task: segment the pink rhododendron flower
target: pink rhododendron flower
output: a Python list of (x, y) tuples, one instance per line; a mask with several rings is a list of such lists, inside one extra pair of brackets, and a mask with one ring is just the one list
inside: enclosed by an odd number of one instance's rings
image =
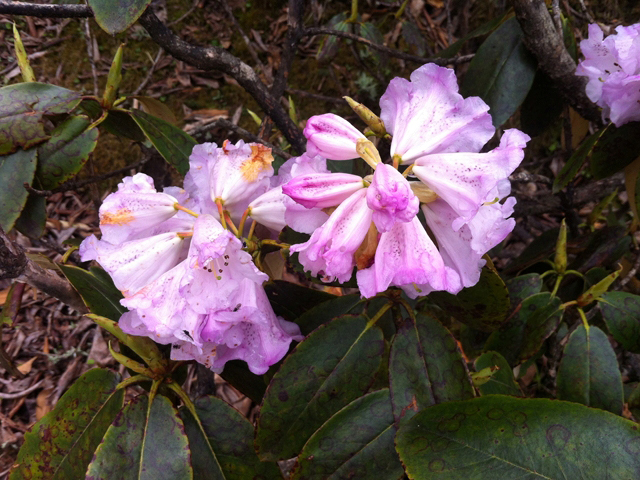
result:
[(604, 38), (603, 30), (596, 24), (590, 24), (589, 29), (589, 37), (581, 42), (580, 46), (585, 59), (580, 62), (576, 70), (576, 75), (589, 77), (586, 89), (587, 96), (602, 109), (603, 120), (609, 119), (618, 127), (626, 123), (640, 120), (640, 23), (628, 27), (618, 26), (615, 33)]
[[(458, 92), (457, 78), (452, 70), (429, 63), (413, 72), (410, 80), (393, 79), (381, 99), (381, 118), (392, 137), (390, 153), (394, 164), (411, 165), (404, 176), (392, 165), (367, 161), (375, 170), (370, 182), (356, 189), (357, 180), (343, 174), (302, 177), (290, 181), (282, 190), (297, 203), (312, 210), (324, 207), (336, 207), (327, 221), (315, 231), (299, 230), (313, 235), (306, 243), (292, 246), (290, 252), (299, 252), (300, 263), (311, 272), (344, 281), (348, 280), (353, 267), (358, 266), (357, 280), (361, 293), (368, 298), (392, 286), (402, 287), (412, 298), (436, 290), (445, 290), (454, 293), (477, 282), (484, 262), (482, 256), (505, 238), (516, 222), (508, 218), (513, 211), (514, 198), (504, 199), (510, 192), (508, 177), (522, 161), (528, 136), (514, 128), (505, 132), (498, 147), (487, 153), (479, 152), (495, 132), (487, 106), (479, 97), (463, 98)], [(329, 124), (335, 127), (323, 139), (322, 151), (330, 153), (332, 141), (338, 150), (345, 152), (348, 144), (354, 147), (360, 137), (353, 132), (354, 127), (331, 116)], [(427, 225), (435, 238), (430, 238), (417, 216), (421, 201)], [(313, 152), (318, 150), (315, 130), (305, 131)], [(419, 179), (421, 183), (406, 180), (406, 174)], [(348, 192), (351, 185), (356, 193)]]
[[(243, 241), (221, 225), (219, 211), (223, 209), (227, 218), (239, 218), (253, 200), (265, 194), (271, 185), (273, 172), (270, 151), (261, 145), (239, 142), (235, 146), (227, 143), (220, 149), (214, 144), (197, 145), (190, 159), (191, 169), (185, 180), (185, 189), (170, 187), (161, 193), (156, 191), (150, 178), (142, 174), (125, 178), (117, 191), (106, 198), (99, 213), (105, 230), (101, 241), (92, 235), (81, 244), (80, 253), (83, 260), (97, 260), (112, 277), (115, 284), (125, 296), (121, 303), (131, 310), (120, 318), (121, 329), (131, 334), (148, 336), (160, 343), (172, 343), (172, 359), (197, 359), (220, 373), (229, 359), (245, 360), (252, 371), (261, 374), (285, 355), (292, 340), (302, 340), (298, 326), (285, 321), (274, 314), (261, 284), (269, 278), (257, 268), (250, 253), (244, 250)], [(323, 171), (324, 159), (306, 158), (292, 161), (282, 172), (287, 181), (293, 175)], [(284, 207), (274, 208), (275, 214), (268, 211), (268, 202), (264, 199), (255, 205), (256, 216), (267, 218), (284, 217)], [(291, 200), (283, 195), (279, 185), (283, 180), (273, 179), (277, 185), (272, 194), (279, 197), (279, 204)]]
[(347, 160), (359, 157), (356, 148), (357, 140), (367, 138), (345, 119), (333, 114), (324, 114), (311, 117), (307, 122), (304, 133), (307, 139), (307, 153), (312, 156), (319, 155), (325, 158), (335, 160)]

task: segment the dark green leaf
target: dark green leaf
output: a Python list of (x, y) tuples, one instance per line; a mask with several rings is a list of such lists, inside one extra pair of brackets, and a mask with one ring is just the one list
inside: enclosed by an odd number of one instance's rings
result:
[(557, 395), (559, 399), (580, 403), (593, 407), (608, 410), (618, 415), (622, 414), (623, 396), (621, 375), (615, 353), (605, 333), (598, 328), (592, 326), (587, 330), (581, 324), (570, 336), (564, 350), (564, 354), (558, 371), (557, 382)]
[(612, 291), (604, 294), (600, 297), (598, 304), (604, 320), (610, 333), (617, 342), (621, 344), (624, 349), (634, 353), (640, 353), (640, 296), (634, 295), (629, 293)]
[(553, 194), (557, 193), (567, 186), (575, 177), (586, 161), (592, 153), (594, 147), (605, 130), (604, 129), (591, 135), (582, 141), (580, 145), (562, 168), (554, 180), (552, 190)]
[(298, 454), (308, 438), (331, 416), (352, 401), (366, 392), (373, 381), (380, 364), (384, 346), (383, 333), (377, 326), (370, 324), (366, 316), (344, 316), (320, 327), (296, 347), (286, 359), (270, 383), (261, 408), (256, 439), (256, 443), (261, 458), (268, 460), (289, 458)]
[(111, 423), (122, 406), (124, 394), (124, 390), (114, 390), (119, 380), (117, 376), (107, 370), (99, 369), (92, 369), (79, 378), (62, 397), (53, 410), (32, 427), (25, 435), (25, 442), (20, 450), (10, 479), (14, 480), (35, 478), (65, 480), (84, 478), (87, 467), (97, 447)]
[(46, 197), (41, 196), (30, 193), (28, 196), (27, 201), (19, 217), (16, 221), (14, 227), (17, 230), (24, 235), (34, 239), (41, 236), (46, 223)]
[(464, 97), (473, 96), (479, 96), (489, 105), (493, 123), (496, 127), (500, 126), (510, 118), (524, 100), (530, 89), (536, 73), (536, 61), (523, 44), (523, 34), (516, 17), (511, 17), (495, 30), (480, 47), (470, 64), (461, 86), (460, 92)]
[[(337, 53), (340, 39), (336, 36), (332, 35), (326, 35), (323, 40), (317, 53), (316, 58), (318, 62), (328, 62), (332, 60)], [(350, 24), (346, 23), (347, 15), (344, 13), (339, 13), (330, 19), (326, 26), (327, 27), (339, 31), (345, 32), (349, 31)]]
[(373, 478), (381, 480), (402, 479), (404, 472), (394, 448), (395, 429), (388, 388), (360, 397), (334, 415), (309, 439), (298, 458), (298, 463), (291, 480), (326, 479), (366, 479)]
[(493, 331), (500, 327), (506, 318), (509, 308), (509, 297), (507, 289), (503, 281), (495, 271), (485, 266), (482, 271), (479, 282), (475, 286), (461, 290), (460, 294), (454, 295), (444, 292), (434, 292), (429, 295), (429, 299), (433, 301), (457, 320), (475, 329), (482, 331)]
[(327, 160), (327, 168), (333, 173), (353, 173), (353, 160)]
[[(373, 23), (366, 22), (359, 25), (359, 30), (360, 36), (370, 41), (375, 44), (380, 45), (384, 45), (384, 38), (381, 32)], [(383, 67), (387, 65), (387, 58), (386, 54), (378, 50), (373, 49), (365, 46), (376, 61), (379, 66)]]
[(559, 231), (559, 228), (554, 228), (544, 232), (533, 240), (527, 247), (504, 271), (505, 274), (517, 272), (531, 265), (536, 263), (549, 256), (554, 250)]
[(640, 122), (631, 122), (617, 128), (612, 124), (608, 125), (593, 148), (590, 160), (591, 171), (595, 179), (601, 179), (609, 176), (623, 169), (640, 155)]
[(564, 106), (564, 100), (554, 85), (553, 81), (543, 71), (538, 71), (535, 76), (532, 86), (522, 104), (520, 119), (521, 129), (530, 136), (537, 136), (541, 134), (554, 123), (561, 113)]
[(160, 101), (152, 97), (146, 96), (133, 96), (128, 98), (134, 98), (138, 100), (146, 113), (163, 120), (174, 125), (177, 125), (177, 120), (172, 110), (166, 105)]
[(127, 138), (139, 142), (143, 142), (147, 139), (144, 133), (129, 113), (118, 110), (110, 110), (107, 117), (99, 126), (114, 135)]
[(264, 396), (267, 386), (264, 376), (255, 374), (250, 371), (247, 365), (244, 361), (236, 360), (226, 362), (223, 372), (220, 375), (222, 378), (256, 403), (260, 403)]
[(410, 21), (406, 21), (402, 23), (402, 35), (406, 43), (415, 48), (416, 54), (423, 57), (426, 53), (426, 42), (425, 38), (423, 34), (416, 25), (416, 24)]
[(636, 479), (640, 473), (640, 434), (636, 424), (607, 412), (572, 403), (545, 399), (533, 399), (496, 395), (491, 395), (470, 400), (441, 404), (426, 409), (415, 416), (399, 430), (396, 439), (397, 449), (410, 479), (471, 480), (497, 479), (504, 480), (529, 479)]
[(49, 115), (67, 113), (74, 109), (79, 103), (81, 99), (80, 94), (57, 86), (32, 82), (11, 85), (0, 89), (0, 155), (2, 155), (16, 151), (19, 146), (26, 149), (45, 141), (48, 137), (44, 129), (43, 115)]
[(508, 322), (499, 330), (492, 333), (485, 346), (486, 351), (495, 350), (504, 356), (511, 366), (515, 365), (533, 356), (540, 348), (545, 340), (554, 332), (562, 318), (563, 311), (561, 307), (561, 300), (547, 292), (533, 295), (522, 302), (520, 308), (516, 310)]
[(332, 298), (316, 305), (308, 310), (298, 317), (295, 321), (299, 326), (303, 335), (307, 335), (320, 326), (336, 317), (349, 313), (360, 313), (351, 311), (362, 302), (359, 293)]
[(405, 421), (424, 408), (439, 403), (472, 398), (474, 394), (467, 370), (455, 340), (446, 328), (434, 316), (417, 313), (415, 324), (411, 318), (406, 318), (395, 335), (391, 349), (389, 363), (389, 377), (393, 414), (397, 422)]
[(122, 32), (135, 23), (140, 16), (151, 2), (151, 0), (88, 0), (88, 4), (92, 9), (94, 13), (96, 21), (101, 28), (111, 35)]
[(11, 230), (26, 204), (28, 196), (28, 192), (24, 187), (24, 183), (31, 185), (33, 180), (36, 168), (36, 148), (28, 150), (19, 150), (12, 154), (0, 156), (0, 226), (5, 231)]
[(536, 273), (522, 275), (511, 279), (506, 282), (509, 293), (511, 308), (514, 309), (525, 299), (535, 294), (540, 293), (543, 284), (541, 276)]
[(467, 41), (488, 34), (494, 30), (508, 17), (513, 14), (499, 16), (482, 25), (455, 42), (445, 49), (439, 52), (437, 56), (447, 58), (456, 55), (461, 49)]
[(325, 292), (284, 281), (276, 280), (265, 285), (265, 289), (275, 313), (290, 321), (293, 321), (315, 306), (323, 302), (337, 298), (336, 296)]
[(185, 480), (194, 478), (190, 461), (191, 454), (183, 423), (169, 399), (160, 395), (156, 396), (149, 408), (147, 395), (142, 395), (132, 399), (121, 411), (110, 426), (96, 451), (93, 459), (87, 470), (86, 480), (127, 480), (131, 479), (158, 480)]
[(512, 369), (504, 357), (497, 352), (490, 351), (483, 354), (475, 360), (474, 366), (477, 372), (488, 367), (498, 367), (498, 369), (487, 382), (477, 387), (482, 395), (497, 394), (523, 396), (522, 392), (514, 377)]
[(36, 175), (40, 182), (43, 189), (49, 190), (55, 188), (76, 174), (86, 162), (89, 154), (93, 151), (96, 145), (98, 136), (98, 130), (94, 128), (87, 131), (87, 127), (92, 123), (87, 116), (70, 116), (53, 131), (49, 140), (38, 147), (38, 163)]
[(266, 479), (281, 479), (282, 475), (276, 463), (260, 462), (253, 445), (254, 428), (248, 420), (236, 410), (221, 400), (212, 396), (200, 397), (195, 403), (196, 411), (202, 425), (203, 431), (186, 408), (180, 408), (180, 416), (184, 422), (190, 445), (195, 479), (202, 480), (215, 479), (242, 480), (255, 478)]
[(89, 271), (74, 266), (66, 265), (58, 265), (63, 273), (78, 292), (91, 312), (104, 317), (117, 321), (126, 310), (119, 302), (123, 297), (120, 291), (117, 290), (110, 278), (106, 275), (102, 269), (94, 267)]
[(181, 175), (185, 175), (189, 168), (189, 158), (193, 148), (197, 143), (193, 138), (181, 129), (163, 120), (138, 110), (132, 110), (132, 117), (154, 146), (167, 162), (174, 166)]
[(615, 262), (628, 252), (631, 241), (631, 237), (627, 234), (627, 230), (626, 226), (607, 226), (597, 230), (588, 237), (588, 241), (582, 252), (574, 258), (569, 268), (581, 271), (587, 271), (596, 267), (600, 267), (615, 266)]

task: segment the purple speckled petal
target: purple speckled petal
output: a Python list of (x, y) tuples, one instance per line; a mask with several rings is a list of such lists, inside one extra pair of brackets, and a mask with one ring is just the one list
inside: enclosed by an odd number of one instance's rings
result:
[(387, 232), (398, 222), (410, 222), (419, 211), (419, 201), (412, 191), (409, 183), (404, 176), (391, 166), (386, 164), (379, 164), (375, 171), (371, 185), (367, 189), (367, 204), (373, 211), (373, 220), (379, 232)]
[(307, 122), (304, 133), (307, 139), (307, 153), (312, 156), (319, 155), (325, 158), (335, 160), (346, 160), (360, 157), (356, 150), (356, 144), (359, 139), (366, 139), (366, 137), (352, 125), (347, 121), (336, 115), (330, 113), (311, 117)]
[(297, 202), (307, 208), (323, 208), (337, 206), (357, 191), (365, 187), (362, 178), (356, 175), (341, 173), (315, 173), (296, 177), (292, 179), (287, 183), (283, 185), (283, 192)]

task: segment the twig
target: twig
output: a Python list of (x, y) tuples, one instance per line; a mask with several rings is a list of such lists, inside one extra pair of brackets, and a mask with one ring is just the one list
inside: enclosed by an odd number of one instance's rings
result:
[(217, 127), (226, 128), (251, 141), (260, 143), (272, 149), (274, 153), (286, 159), (292, 158), (292, 155), (280, 149), (280, 148), (242, 128), (223, 118), (218, 118), (206, 123), (187, 130), (192, 136), (196, 136)]
[(562, 95), (575, 110), (585, 118), (597, 123), (601, 123), (601, 115), (598, 107), (589, 100), (585, 90), (587, 79), (575, 75), (576, 64), (564, 45), (563, 39), (556, 29), (553, 21), (549, 14), (544, 0), (512, 0), (516, 16), (524, 33), (524, 40), (527, 47), (537, 59), (540, 67), (552, 80)]
[(312, 27), (304, 30), (304, 36), (319, 35), (332, 35), (356, 41), (365, 44), (374, 49), (388, 54), (389, 55), (404, 60), (420, 64), (433, 63), (443, 66), (448, 65), (457, 65), (471, 61), (475, 54), (472, 54), (449, 58), (435, 57), (428, 58), (409, 54), (381, 45), (375, 43), (367, 39), (354, 34), (322, 27)]
[(593, 17), (588, 10), (584, 2), (584, 0), (579, 0), (579, 3), (583, 13), (586, 17), (589, 22), (591, 23), (595, 23), (595, 21)]
[(138, 95), (149, 82), (151, 79), (156, 67), (162, 56), (163, 50), (160, 48), (145, 78), (135, 90), (132, 95)]
[(25, 396), (32, 392), (41, 386), (45, 379), (42, 379), (30, 387), (23, 391), (14, 393), (6, 393), (0, 392), (0, 399), (6, 400), (17, 399)]
[(25, 183), (24, 185), (26, 190), (35, 195), (42, 196), (50, 196), (56, 193), (63, 192), (80, 188), (90, 184), (96, 183), (140, 167), (148, 161), (148, 158), (144, 158), (139, 161), (122, 168), (100, 175), (86, 179), (75, 181), (69, 181), (51, 190), (41, 190), (35, 189)]
[(98, 96), (99, 91), (98, 76), (94, 57), (93, 42), (88, 18), (83, 20), (84, 25), (85, 41), (86, 41), (87, 53), (89, 59), (93, 81), (94, 93), (95, 96)]
[(304, 96), (318, 100), (329, 102), (337, 104), (343, 104), (346, 102), (342, 98), (336, 97), (327, 96), (310, 92), (305, 91), (291, 88), (288, 88), (284, 90), (288, 93), (296, 95)]
[(86, 18), (94, 16), (92, 9), (86, 5), (58, 5), (36, 4), (18, 1), (12, 1), (0, 0), (0, 13), (5, 14), (34, 16), (44, 18)]

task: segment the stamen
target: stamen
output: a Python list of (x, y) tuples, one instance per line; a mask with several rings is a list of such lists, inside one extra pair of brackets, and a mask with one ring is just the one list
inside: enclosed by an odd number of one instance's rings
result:
[(493, 201), (489, 202), (485, 202), (484, 201), (483, 206), (492, 205), (498, 203), (500, 199), (498, 198), (500, 197), (495, 197), (495, 199)]
[(217, 206), (220, 219), (220, 223), (222, 224), (223, 228), (227, 229), (226, 218), (225, 220), (225, 215), (222, 204), (222, 199), (216, 197), (215, 202)]
[(177, 203), (177, 202), (174, 204), (174, 208), (177, 210), (182, 211), (195, 217), (197, 217), (200, 215), (196, 213)]
[(176, 235), (180, 238), (186, 238), (194, 236), (192, 231), (190, 232), (177, 232)]
[(402, 160), (401, 156), (398, 154), (394, 154), (392, 159), (393, 163), (393, 167), (396, 169), (398, 169), (400, 164)]

